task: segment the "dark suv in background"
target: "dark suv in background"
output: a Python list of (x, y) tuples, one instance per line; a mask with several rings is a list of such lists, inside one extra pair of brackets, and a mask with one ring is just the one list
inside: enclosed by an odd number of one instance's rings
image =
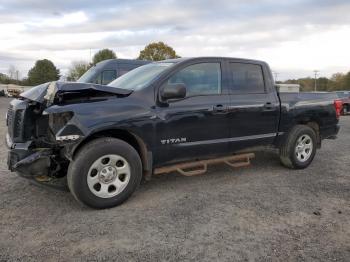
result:
[(140, 66), (150, 63), (150, 61), (137, 60), (125, 59), (109, 59), (98, 63), (92, 67), (77, 80), (77, 82), (84, 83), (89, 83), (106, 85), (108, 84), (117, 78), (130, 71)]

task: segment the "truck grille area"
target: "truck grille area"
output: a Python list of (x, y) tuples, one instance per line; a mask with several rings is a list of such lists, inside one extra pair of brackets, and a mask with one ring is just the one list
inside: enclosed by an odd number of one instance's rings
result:
[(9, 127), (13, 126), (12, 125), (13, 121), (13, 105), (10, 105), (7, 112), (7, 121), (6, 123), (8, 127), (8, 132), (11, 138), (13, 137), (13, 129)]
[(24, 142), (25, 140), (24, 133), (25, 135), (25, 116), (27, 107), (27, 103), (26, 101), (18, 100), (12, 100), (7, 112), (7, 122), (8, 132), (13, 142)]
[(19, 109), (19, 110), (16, 111), (15, 116), (13, 123), (13, 137), (16, 138), (20, 137), (22, 132), (22, 128), (23, 116), (24, 110)]
[(8, 127), (10, 123), (11, 125), (13, 118), (13, 107), (14, 106), (10, 105), (7, 112), (7, 121), (6, 123)]

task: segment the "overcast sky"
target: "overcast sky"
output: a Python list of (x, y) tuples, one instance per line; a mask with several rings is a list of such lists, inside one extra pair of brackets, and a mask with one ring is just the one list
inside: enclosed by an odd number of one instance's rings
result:
[(58, 1), (38, 0), (0, 0), (0, 72), (6, 73), (10, 65), (16, 66), (24, 77), (37, 59), (49, 58), (64, 74), (72, 61), (79, 60), (90, 61), (90, 48), (92, 54), (102, 48), (114, 49), (119, 58), (135, 58), (147, 43), (154, 41), (163, 41), (173, 47), (179, 55), (184, 57), (201, 56), (223, 56), (259, 59), (267, 61), (275, 72), (279, 72), (278, 79), (293, 77), (311, 76), (314, 69), (321, 70), (321, 75), (328, 76), (339, 71), (346, 72), (350, 70), (350, 0), (260, 0), (204, 0), (200, 1), (182, 0), (143, 0), (139, 1), (109, 0), (62, 0)]

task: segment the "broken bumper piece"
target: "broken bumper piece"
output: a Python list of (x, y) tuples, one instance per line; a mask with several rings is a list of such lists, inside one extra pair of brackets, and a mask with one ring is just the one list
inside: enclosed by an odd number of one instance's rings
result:
[(51, 149), (46, 149), (32, 153), (27, 152), (28, 156), (17, 162), (11, 165), (11, 158), (14, 158), (14, 155), (18, 160), (16, 153), (12, 151), (9, 152), (9, 167), (12, 171), (16, 171), (18, 175), (25, 178), (30, 179), (31, 182), (37, 185), (48, 187), (55, 189), (64, 191), (68, 191), (67, 181), (65, 176), (63, 177), (54, 177), (49, 175), (53, 153)]
[(36, 152), (35, 152), (31, 154), (19, 161), (15, 163), (12, 162), (14, 152), (10, 152), (9, 161), (9, 168), (13, 171), (17, 171), (19, 175), (23, 176), (24, 177), (43, 176), (47, 176), (48, 174), (51, 162), (50, 156), (52, 155), (52, 152), (49, 148), (48, 150), (44, 150)]

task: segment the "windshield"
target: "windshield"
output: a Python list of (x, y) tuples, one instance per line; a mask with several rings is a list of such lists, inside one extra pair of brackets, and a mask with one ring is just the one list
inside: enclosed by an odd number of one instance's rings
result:
[(96, 74), (96, 66), (92, 66), (89, 70), (82, 75), (77, 81), (77, 82), (84, 83), (89, 83), (94, 75)]
[(141, 89), (147, 85), (153, 80), (162, 72), (175, 63), (165, 62), (163, 63), (153, 63), (142, 66), (135, 69), (127, 73), (108, 84), (110, 86), (124, 89), (133, 90), (137, 90)]

